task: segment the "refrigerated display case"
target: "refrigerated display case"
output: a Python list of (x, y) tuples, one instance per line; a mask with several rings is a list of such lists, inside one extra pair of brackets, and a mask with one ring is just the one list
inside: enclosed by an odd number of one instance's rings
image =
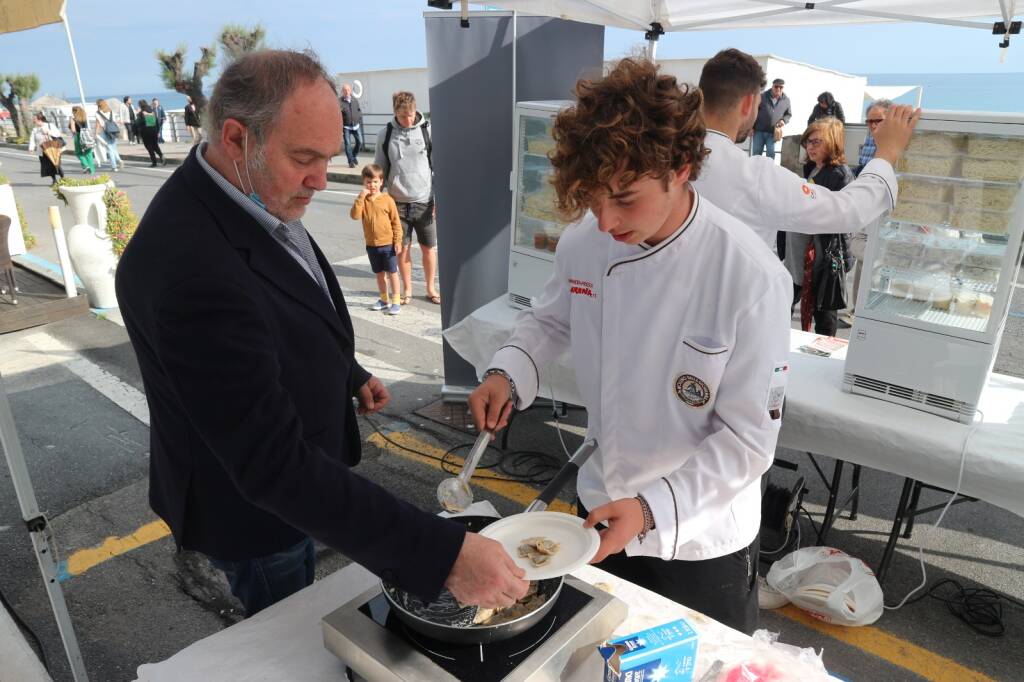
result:
[(1024, 227), (1024, 116), (935, 111), (924, 114), (904, 158), (898, 162), (899, 195), (894, 209), (870, 230), (845, 371), (844, 388), (850, 392), (873, 396), (970, 424), (997, 353), (1021, 259), (1021, 244)]
[(554, 147), (551, 131), (554, 116), (562, 108), (568, 105), (569, 101), (518, 102), (515, 112), (515, 151), (510, 186), (513, 193), (509, 271), (509, 300), (512, 305), (523, 308), (530, 306), (530, 299), (541, 292), (551, 275), (556, 247), (566, 225), (558, 216), (555, 207), (555, 193), (550, 181), (552, 169), (547, 155)]

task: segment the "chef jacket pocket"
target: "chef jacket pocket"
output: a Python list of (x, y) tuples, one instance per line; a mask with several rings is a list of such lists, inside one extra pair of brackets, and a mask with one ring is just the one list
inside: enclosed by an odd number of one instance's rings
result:
[(712, 407), (730, 354), (728, 346), (724, 346), (712, 340), (700, 337), (686, 337), (680, 344), (672, 387), (675, 397), (685, 405), (695, 409), (706, 409)]

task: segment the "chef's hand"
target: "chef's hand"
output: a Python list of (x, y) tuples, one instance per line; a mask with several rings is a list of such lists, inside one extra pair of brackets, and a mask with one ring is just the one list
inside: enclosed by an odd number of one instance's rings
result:
[(613, 554), (621, 552), (631, 540), (637, 537), (644, 527), (644, 518), (642, 506), (636, 498), (623, 498), (598, 507), (590, 512), (584, 523), (585, 528), (593, 528), (599, 523), (603, 523), (608, 527), (598, 532), (601, 538), (599, 549), (589, 563), (596, 564)]
[(468, 403), (475, 426), (479, 430), (488, 430), (495, 433), (506, 426), (513, 406), (511, 400), (511, 387), (508, 380), (500, 374), (492, 374), (485, 379), (483, 383), (472, 392), (468, 399)]
[(390, 394), (382, 382), (376, 376), (371, 376), (369, 380), (362, 386), (359, 389), (356, 396), (358, 403), (357, 413), (360, 415), (376, 413), (388, 404), (390, 398)]
[(886, 117), (878, 126), (873, 134), (877, 147), (875, 156), (886, 160), (894, 165), (909, 144), (914, 129), (921, 114), (921, 110), (908, 105), (899, 105), (891, 108)]
[(447, 579), (445, 585), (461, 603), (477, 605), (486, 608), (508, 607), (526, 595), (530, 583), (522, 579), (526, 572), (516, 565), (499, 542), (472, 532), (467, 532), (462, 547)]

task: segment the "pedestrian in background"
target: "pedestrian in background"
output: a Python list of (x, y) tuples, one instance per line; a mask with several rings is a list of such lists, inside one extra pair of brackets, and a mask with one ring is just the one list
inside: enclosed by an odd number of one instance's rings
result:
[(356, 168), (358, 160), (357, 156), (363, 145), (363, 135), (361, 127), (362, 114), (358, 98), (352, 96), (352, 85), (346, 83), (342, 85), (341, 109), (343, 118), (344, 146), (349, 168)]
[(134, 107), (130, 96), (125, 96), (122, 101), (127, 111), (127, 120), (125, 127), (129, 143), (133, 144), (137, 142), (138, 138), (137, 127), (137, 113)]
[(153, 98), (151, 106), (153, 112), (156, 116), (157, 122), (157, 139), (159, 143), (164, 143), (163, 132), (164, 123), (166, 119), (166, 112), (160, 103), (158, 98)]
[(137, 133), (145, 147), (151, 159), (151, 167), (157, 166), (157, 157), (159, 156), (162, 165), (166, 165), (166, 160), (158, 144), (157, 117), (153, 110), (145, 100), (139, 100), (139, 112), (136, 117)]
[(184, 109), (184, 118), (187, 129), (191, 136), (193, 146), (202, 141), (201, 123), (197, 108), (190, 96), (186, 96), (186, 105)]
[(761, 155), (763, 151), (769, 158), (775, 158), (775, 142), (781, 138), (781, 131), (791, 118), (791, 104), (788, 96), (784, 94), (784, 79), (778, 78), (773, 81), (772, 88), (764, 91), (761, 95), (757, 116), (753, 128), (751, 148), (751, 155), (756, 156)]
[(40, 164), (40, 177), (51, 177), (51, 184), (55, 184), (58, 176), (64, 178), (64, 172), (61, 166), (61, 153), (64, 143), (59, 128), (46, 120), (46, 116), (42, 112), (35, 114), (35, 125), (29, 138), (28, 152), (38, 151)]
[(94, 156), (95, 140), (92, 135), (87, 124), (86, 112), (81, 106), (75, 105), (72, 109), (72, 118), (69, 124), (69, 129), (73, 136), (75, 154), (82, 166), (84, 173), (92, 175), (95, 171), (95, 160)]
[(809, 127), (814, 121), (823, 118), (834, 118), (845, 125), (845, 116), (841, 104), (835, 100), (831, 92), (824, 91), (817, 97), (817, 106), (813, 108), (807, 122)]
[(434, 221), (434, 195), (432, 183), (431, 145), (428, 122), (416, 108), (415, 96), (409, 91), (400, 91), (393, 94), (394, 116), (383, 132), (382, 142), (376, 146), (375, 163), (384, 169), (384, 186), (396, 202), (404, 231), (404, 247), (398, 261), (403, 290), (401, 305), (409, 304), (412, 294), (411, 274), (412, 270), (411, 245), (414, 231), (422, 251), (422, 260), (426, 283), (426, 300), (434, 304), (441, 304), (441, 296), (436, 292), (434, 280), (437, 268), (437, 239)]
[(130, 117), (127, 105), (122, 101), (113, 97), (108, 103), (111, 109), (113, 119), (118, 125), (119, 129), (119, 139), (122, 141), (129, 141), (128, 126), (130, 122)]
[(100, 98), (97, 102), (97, 114), (95, 126), (95, 136), (99, 144), (105, 147), (112, 171), (117, 172), (123, 164), (118, 151), (117, 145), (121, 130), (115, 121), (113, 112), (106, 100)]

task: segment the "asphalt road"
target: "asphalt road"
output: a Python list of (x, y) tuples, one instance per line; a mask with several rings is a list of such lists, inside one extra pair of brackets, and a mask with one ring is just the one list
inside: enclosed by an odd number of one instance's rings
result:
[[(89, 315), (0, 337), (0, 366), (39, 502), (48, 515), (70, 576), (62, 583), (91, 678), (98, 680), (132, 680), (138, 665), (164, 659), (191, 643), (235, 622), (239, 616), (222, 580), (199, 556), (176, 552), (172, 539), (154, 529), (155, 516), (148, 506), (148, 428), (115, 393), (95, 388), (111, 382), (137, 392), (143, 390), (132, 351), (117, 317)], [(358, 471), (425, 509), (435, 509), (434, 489), (444, 474), (430, 461), (381, 446), (374, 424), (405, 445), (434, 456), (473, 437), (461, 429), (462, 415), (429, 408), (439, 397), (442, 375), (439, 309), (420, 297), (393, 319), (364, 309), (375, 297), (374, 278), (365, 265), (361, 228), (346, 216), (355, 193), (351, 186), (333, 185), (311, 205), (304, 221), (332, 263), (349, 303), (362, 359), (390, 384), (394, 402), (373, 423), (361, 422), (366, 452)], [(997, 639), (974, 634), (935, 600), (927, 599), (887, 614), (871, 628), (829, 635), (784, 613), (762, 612), (763, 625), (789, 643), (820, 648), (830, 670), (850, 680), (1018, 680), (1024, 667), (1024, 608), (1004, 607), (1005, 636)], [(926, 527), (937, 514), (925, 516), (913, 539), (924, 543), (929, 582), (946, 577), (996, 590), (1024, 601), (1024, 519), (980, 502), (953, 507), (939, 530)], [(42, 641), (55, 679), (71, 679), (5, 466), (0, 466), (0, 589)], [(865, 470), (859, 520), (839, 520), (829, 542), (874, 564), (881, 551), (901, 484), (897, 476)], [(55, 202), (33, 155), (0, 149), (0, 159), (40, 243), (32, 254), (54, 263), (57, 259), (46, 220), (46, 207)], [(549, 411), (533, 409), (517, 421), (511, 448), (547, 453), (550, 462), (564, 458)], [(996, 370), (1024, 376), (1024, 296), (1017, 287)], [(114, 177), (140, 213), (172, 170), (133, 164)], [(885, 587), (887, 602), (896, 602), (921, 579), (912, 544), (902, 543)], [(807, 508), (815, 521), (821, 518), (826, 494), (803, 453), (779, 451), (778, 456), (797, 463), (808, 480)], [(476, 488), (478, 498), (491, 500), (503, 514), (516, 510), (525, 501), (523, 488), (498, 492)], [(579, 442), (585, 415), (573, 410), (562, 420), (569, 449)], [(319, 576), (335, 570), (347, 561), (332, 550), (319, 548)], [(92, 550), (105, 542), (115, 557), (100, 561)], [(791, 472), (773, 470), (774, 482), (793, 481)], [(923, 504), (943, 502), (944, 495), (926, 492)], [(522, 473), (537, 462), (520, 460)], [(802, 525), (805, 538), (812, 532), (807, 520)], [(820, 459), (829, 473), (832, 461)]]

